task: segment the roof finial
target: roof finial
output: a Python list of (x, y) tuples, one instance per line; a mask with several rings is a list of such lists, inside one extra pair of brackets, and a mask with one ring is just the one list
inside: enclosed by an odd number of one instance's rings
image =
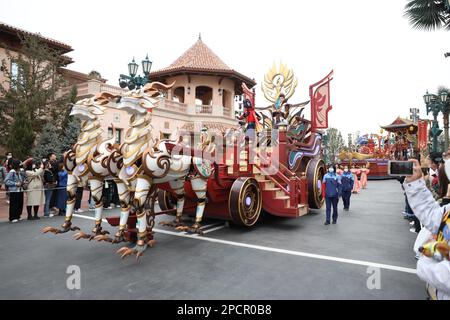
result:
[(198, 40), (201, 41), (202, 40), (201, 37), (201, 32), (199, 32), (199, 36)]

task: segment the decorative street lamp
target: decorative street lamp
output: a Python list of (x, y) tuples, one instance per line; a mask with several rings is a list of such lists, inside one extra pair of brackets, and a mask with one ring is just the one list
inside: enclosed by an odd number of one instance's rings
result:
[(437, 117), (439, 114), (439, 112), (444, 112), (445, 107), (448, 95), (447, 93), (442, 93), (438, 96), (433, 94), (429, 94), (427, 90), (427, 93), (423, 96), (426, 106), (427, 116), (431, 111), (434, 117), (432, 124), (431, 130), (430, 130), (432, 138), (432, 151), (437, 153), (438, 143), (438, 136), (443, 132), (439, 127)]
[(137, 75), (137, 73), (139, 66), (135, 61), (134, 56), (132, 62), (128, 63), (128, 70), (129, 76), (127, 75), (120, 74), (119, 82), (119, 86), (123, 89), (127, 87), (130, 91), (136, 88), (140, 88), (149, 82), (150, 82), (149, 77), (150, 72), (152, 64), (147, 55), (145, 59), (142, 62), (142, 67), (144, 76)]

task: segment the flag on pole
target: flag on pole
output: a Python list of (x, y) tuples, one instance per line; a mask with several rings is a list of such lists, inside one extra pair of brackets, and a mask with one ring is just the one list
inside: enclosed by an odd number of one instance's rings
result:
[(419, 120), (418, 123), (418, 145), (420, 150), (424, 149), (427, 147), (428, 133), (428, 122), (425, 120)]
[(328, 113), (332, 108), (330, 100), (330, 82), (332, 79), (333, 69), (327, 76), (320, 81), (310, 86), (311, 112), (311, 130), (320, 129), (324, 129), (328, 128)]

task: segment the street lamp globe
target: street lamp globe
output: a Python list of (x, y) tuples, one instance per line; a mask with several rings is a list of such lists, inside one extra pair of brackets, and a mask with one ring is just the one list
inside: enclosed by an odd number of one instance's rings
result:
[(127, 82), (119, 79), (119, 86), (123, 89), (127, 87)]
[(441, 102), (445, 103), (447, 100), (448, 96), (448, 92), (444, 91), (443, 90), (440, 94), (440, 96)]
[(147, 54), (146, 59), (142, 60), (142, 65), (143, 71), (145, 75), (149, 74), (151, 69), (152, 63), (149, 59)]
[(138, 66), (139, 66), (135, 61), (134, 56), (132, 62), (131, 61), (128, 65), (128, 70), (131, 77), (133, 77), (137, 74)]
[(131, 90), (135, 89), (136, 87), (134, 82), (130, 81), (128, 84), (128, 89)]
[(432, 95), (428, 93), (428, 90), (425, 95), (423, 97), (425, 104), (427, 104), (431, 101), (431, 97)]

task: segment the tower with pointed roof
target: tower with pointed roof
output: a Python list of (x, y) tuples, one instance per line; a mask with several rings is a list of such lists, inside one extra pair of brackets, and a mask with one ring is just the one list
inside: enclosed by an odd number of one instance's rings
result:
[[(205, 127), (217, 129), (223, 131), (228, 128), (237, 126), (234, 111), (234, 96), (243, 94), (241, 85), (243, 81), (248, 87), (252, 87), (256, 84), (254, 80), (232, 69), (219, 58), (202, 40), (199, 33), (198, 40), (185, 52), (169, 66), (150, 73), (150, 81), (158, 81), (168, 84), (175, 82), (166, 99), (161, 103), (165, 105), (158, 111), (162, 111), (169, 106), (174, 112), (182, 111), (186, 120), (181, 129), (194, 130), (194, 122), (202, 122)], [(154, 114), (156, 123), (158, 115), (157, 107)]]

